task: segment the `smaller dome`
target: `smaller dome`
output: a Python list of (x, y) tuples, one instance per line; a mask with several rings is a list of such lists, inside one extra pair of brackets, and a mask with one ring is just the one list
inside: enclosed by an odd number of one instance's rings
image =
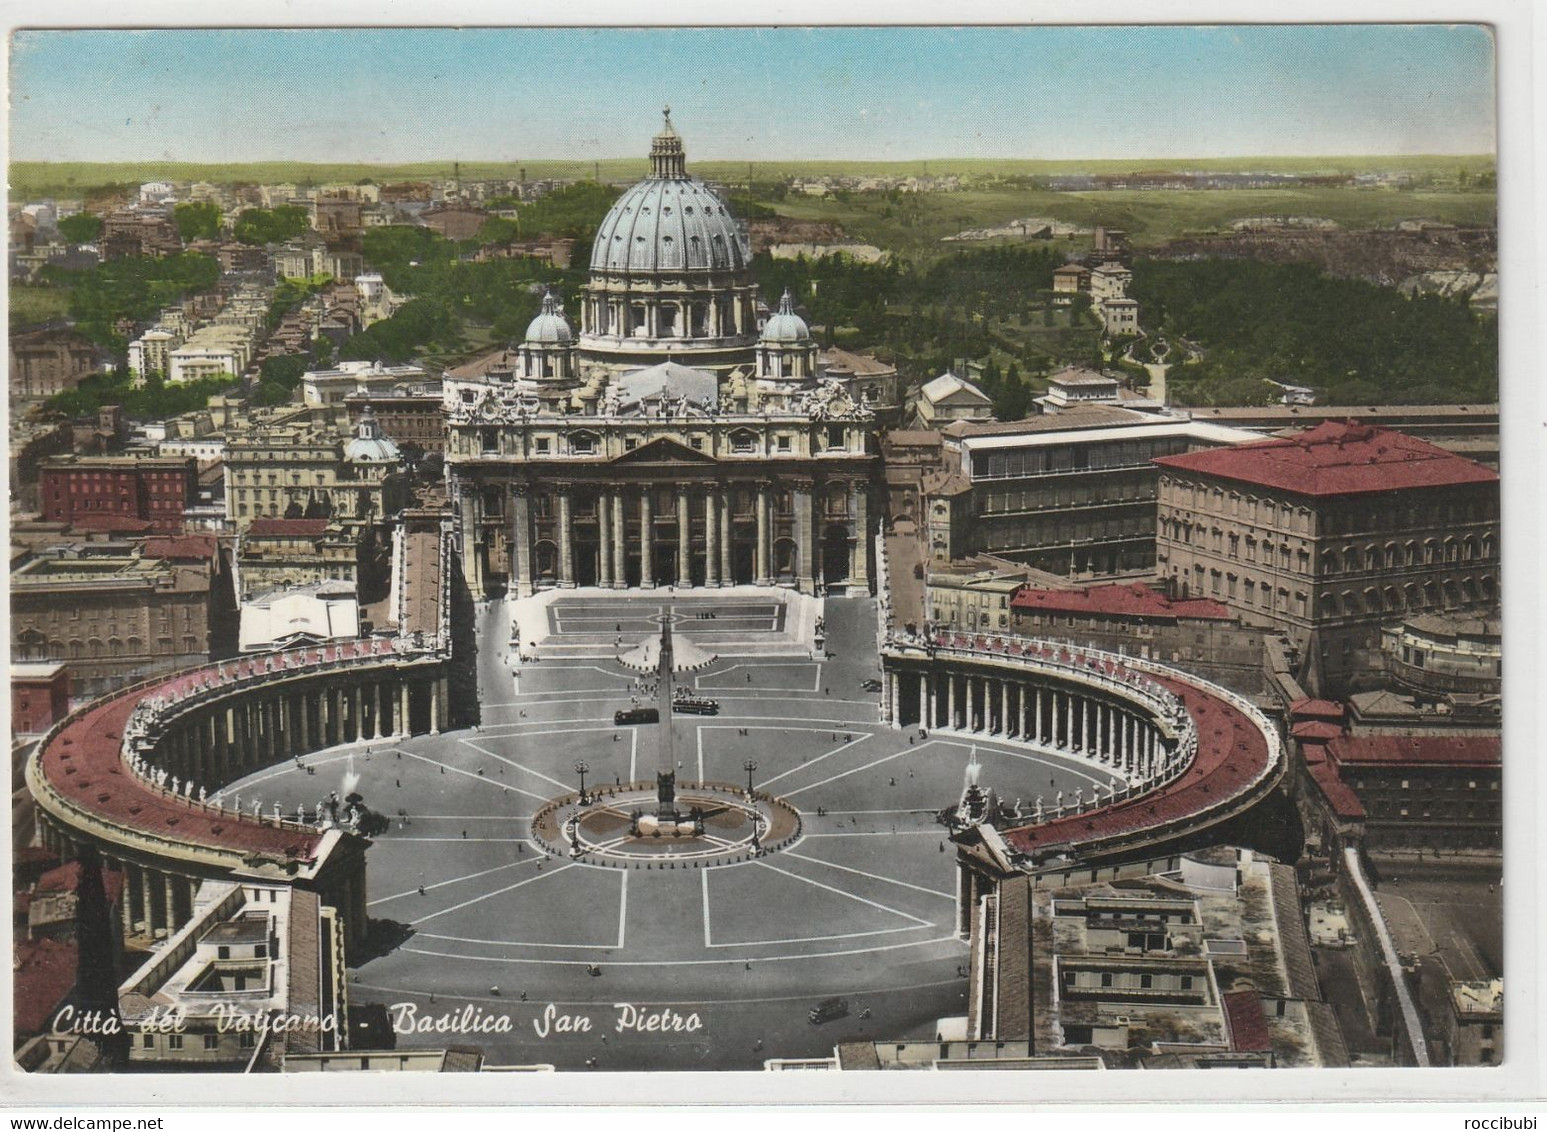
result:
[(573, 332), (563, 313), (562, 307), (550, 291), (545, 293), (541, 312), (528, 326), (524, 339), (525, 343), (535, 345), (570, 345), (573, 340)]
[(811, 341), (808, 325), (795, 313), (792, 294), (786, 288), (781, 299), (778, 310), (766, 323), (761, 336), (761, 341), (765, 343), (802, 343)]
[(402, 460), (401, 452), (392, 440), (384, 436), (370, 406), (366, 404), (357, 427), (357, 434), (346, 443), (345, 458), (348, 463), (396, 463)]

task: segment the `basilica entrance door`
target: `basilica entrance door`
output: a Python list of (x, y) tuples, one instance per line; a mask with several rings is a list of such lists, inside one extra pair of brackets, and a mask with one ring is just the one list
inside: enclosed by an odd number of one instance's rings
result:
[(850, 575), (850, 541), (848, 529), (840, 524), (827, 527), (821, 544), (823, 580), (829, 585), (846, 582)]

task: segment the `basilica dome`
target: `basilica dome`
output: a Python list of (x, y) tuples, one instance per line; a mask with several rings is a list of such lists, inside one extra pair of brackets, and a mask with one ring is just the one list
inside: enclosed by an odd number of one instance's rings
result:
[(591, 259), (591, 270), (633, 274), (690, 271), (738, 271), (746, 269), (751, 258), (738, 224), (723, 199), (706, 185), (687, 176), (682, 142), (667, 117), (663, 131), (653, 139), (650, 176), (631, 187), (617, 200), (598, 228)]
[(672, 360), (723, 376), (752, 364), (758, 339), (756, 282), (751, 269), (751, 252), (744, 231), (717, 192), (686, 174), (683, 141), (671, 124), (669, 107), (661, 131), (651, 140), (650, 175), (624, 192), (601, 222), (593, 247), (589, 276), (581, 301), (578, 353), (582, 367), (607, 367), (619, 372)]

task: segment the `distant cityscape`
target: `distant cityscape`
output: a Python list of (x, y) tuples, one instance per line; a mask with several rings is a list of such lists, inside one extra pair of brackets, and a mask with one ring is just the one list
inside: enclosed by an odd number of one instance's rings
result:
[[(328, 184), (151, 181), (11, 203), (9, 365), (15, 1058), (29, 1072), (1074, 1069), (1496, 1065), (1503, 1059), (1501, 587), (1496, 224), (1474, 219), (1495, 189), (1491, 173), (1151, 171), (1016, 178), (930, 173), (699, 180), (668, 110), (641, 180), (441, 178)], [(1175, 194), (1210, 193), (1209, 217), (1162, 232), (1132, 202), (1138, 192), (1183, 212)], [(1322, 215), (1325, 191), (1365, 211)]]

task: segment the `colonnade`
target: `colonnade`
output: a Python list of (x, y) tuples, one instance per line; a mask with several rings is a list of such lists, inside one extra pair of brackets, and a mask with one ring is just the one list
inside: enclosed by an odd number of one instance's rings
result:
[(415, 679), (402, 675), (350, 679), (346, 673), (335, 673), (330, 681), (279, 682), (271, 689), (257, 687), (165, 717), (148, 761), (172, 775), (213, 790), (264, 765), (331, 746), (407, 737), (412, 731), (416, 701), (431, 734), (437, 734), (448, 724), (450, 687), (442, 674)]
[[(99, 853), (105, 869), (122, 874), (123, 886), (119, 909), (125, 934), (157, 939), (173, 933), (191, 918), (199, 885), (209, 879), (240, 882), (247, 869), (271, 865), (276, 843), (271, 835), (249, 836), (259, 826), (293, 831), (297, 844), (310, 850), (287, 864), (288, 883), (314, 890), (343, 916), (346, 942), (351, 946), (364, 939), (368, 922), (363, 841), (326, 839), (312, 826), (256, 811), (250, 815), (217, 799), (222, 787), (264, 766), (338, 744), (402, 738), (427, 726), (432, 733), (449, 724), (449, 683), (443, 662), (419, 663), (409, 659), (379, 665), (337, 666), (295, 672), (283, 666), (234, 678), (218, 665), (205, 680), (171, 680), (163, 690), (148, 685), (123, 733), (123, 753), (90, 751), (78, 713), (48, 736), (28, 764), (29, 786), (38, 800), (39, 841), (66, 861), (80, 857), (89, 845)], [(56, 743), (73, 744), (97, 773), (129, 773), (129, 781), (112, 787), (98, 802), (125, 788), (142, 789), (160, 798), (155, 820), (137, 826), (138, 806), (101, 815), (42, 773), (42, 750)], [(177, 814), (162, 821), (168, 804), (205, 817), (203, 837), (179, 838)]]
[[(979, 674), (938, 669), (923, 671), (887, 668), (883, 684), (883, 716), (901, 725), (915, 723), (922, 728), (1014, 740), (1082, 755), (1135, 778), (1148, 779), (1159, 774), (1167, 763), (1167, 748), (1153, 718), (1127, 705), (1071, 683), (1033, 682), (1023, 676)], [(913, 683), (916, 694), (904, 695), (904, 681)], [(916, 705), (916, 710), (904, 710), (907, 700)]]

